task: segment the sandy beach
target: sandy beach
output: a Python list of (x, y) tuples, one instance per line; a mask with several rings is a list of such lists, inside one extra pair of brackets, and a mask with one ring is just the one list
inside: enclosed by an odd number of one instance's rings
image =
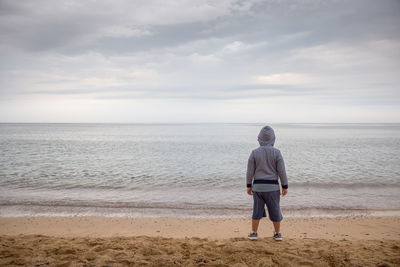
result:
[(99, 217), (16, 217), (12, 218), (0, 218), (0, 265), (5, 266), (25, 265), (40, 266), (138, 266), (146, 265), (159, 266), (196, 266), (200, 265), (235, 266), (269, 266), (273, 265), (306, 266), (400, 266), (400, 217), (354, 217), (332, 218), (311, 218), (307, 219), (293, 218), (285, 219), (282, 225), (283, 241), (278, 243), (272, 239), (272, 227), (267, 220), (262, 220), (259, 231), (260, 240), (250, 241), (245, 238), (249, 230), (249, 219), (189, 219), (167, 218), (121, 218)]

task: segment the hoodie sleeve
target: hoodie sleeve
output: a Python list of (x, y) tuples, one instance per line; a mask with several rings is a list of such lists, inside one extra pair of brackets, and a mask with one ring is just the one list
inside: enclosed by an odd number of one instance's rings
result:
[(277, 153), (278, 151), (276, 161), (277, 167), (276, 165), (277, 169), (278, 175), (280, 178), (282, 188), (287, 189), (288, 187), (288, 181), (286, 173), (284, 161), (280, 151), (278, 150), (277, 149)]
[(246, 181), (247, 187), (252, 187), (252, 181), (254, 176), (255, 170), (255, 161), (254, 157), (253, 152), (252, 152), (249, 157), (248, 161), (247, 170)]

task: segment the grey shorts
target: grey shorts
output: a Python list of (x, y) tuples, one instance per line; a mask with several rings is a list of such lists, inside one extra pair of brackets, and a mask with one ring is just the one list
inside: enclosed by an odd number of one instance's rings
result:
[(254, 202), (252, 220), (258, 220), (262, 218), (262, 217), (266, 217), (265, 206), (266, 204), (268, 211), (269, 219), (274, 222), (280, 222), (283, 218), (281, 213), (280, 204), (280, 191), (262, 192), (253, 192), (253, 196)]

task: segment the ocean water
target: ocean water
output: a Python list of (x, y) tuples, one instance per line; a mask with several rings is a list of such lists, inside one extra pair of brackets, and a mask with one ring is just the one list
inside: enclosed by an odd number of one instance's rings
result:
[[(263, 124), (4, 124), (0, 125), (0, 216), (86, 216), (90, 215), (136, 217), (251, 217), (252, 197), (246, 194), (245, 177), (248, 157), (252, 149), (258, 148), (257, 136)], [(280, 200), (284, 216), (400, 215), (400, 124), (271, 124), (277, 136), (275, 146), (280, 149), (285, 161), (289, 183), (289, 194)]]

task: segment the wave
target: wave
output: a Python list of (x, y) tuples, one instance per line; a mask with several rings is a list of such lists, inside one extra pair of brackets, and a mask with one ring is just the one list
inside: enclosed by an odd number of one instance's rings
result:
[[(91, 190), (118, 190), (129, 191), (138, 189), (143, 190), (147, 189), (150, 192), (155, 189), (160, 189), (167, 190), (176, 183), (169, 183), (165, 182), (157, 184), (158, 183), (136, 184), (95, 184), (74, 184), (70, 183), (62, 184), (37, 183), (31, 184), (15, 182), (13, 183), (2, 182), (0, 187), (12, 189), (51, 190), (72, 190), (76, 189)], [(347, 183), (339, 182), (289, 182), (289, 188), (307, 188), (330, 189), (363, 188), (369, 188), (373, 189), (380, 188), (396, 188), (400, 189), (400, 178), (399, 181), (381, 182), (345, 182)], [(198, 189), (207, 190), (210, 186), (210, 182), (195, 181), (197, 182), (189, 181), (186, 183), (182, 182), (178, 186), (184, 189)], [(216, 191), (219, 189), (239, 190), (243, 188), (243, 182), (238, 183), (230, 181), (229, 183), (212, 184), (212, 188)]]
[(157, 208), (168, 209), (208, 209), (215, 210), (219, 209), (238, 210), (243, 210), (247, 208), (244, 206), (240, 207), (236, 206), (222, 205), (212, 205), (204, 203), (185, 203), (169, 204), (161, 202), (115, 202), (83, 201), (36, 201), (14, 200), (0, 200), (0, 206), (15, 206), (19, 205), (26, 206), (58, 207), (81, 207), (104, 208), (125, 208), (148, 209), (153, 209)]
[(400, 188), (400, 178), (399, 181), (371, 182), (290, 182), (289, 185), (291, 187), (305, 187), (326, 188), (358, 188), (362, 187), (367, 188), (394, 188), (392, 187)]
[[(212, 211), (221, 210), (227, 210), (246, 211), (251, 209), (251, 205), (247, 204), (237, 205), (219, 205), (207, 203), (174, 203), (152, 202), (115, 202), (83, 201), (36, 201), (14, 200), (0, 200), (0, 206), (20, 206), (55, 207), (91, 208), (104, 208), (127, 209), (156, 209), (191, 210), (208, 210)], [(330, 205), (309, 206), (301, 205), (291, 205), (289, 206), (282, 206), (282, 211), (292, 211), (296, 212), (305, 211), (327, 211), (331, 212), (356, 211), (400, 211), (400, 208), (363, 207), (361, 206), (344, 206), (340, 205), (336, 206)]]

